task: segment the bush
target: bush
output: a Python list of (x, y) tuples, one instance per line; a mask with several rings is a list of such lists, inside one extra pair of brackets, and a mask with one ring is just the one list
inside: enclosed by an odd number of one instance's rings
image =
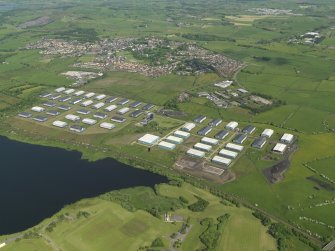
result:
[(151, 247), (164, 247), (164, 243), (162, 239), (158, 237), (159, 238), (157, 238), (152, 242)]

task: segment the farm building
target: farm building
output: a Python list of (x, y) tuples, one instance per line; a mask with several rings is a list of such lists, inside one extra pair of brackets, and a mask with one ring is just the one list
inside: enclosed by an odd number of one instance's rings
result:
[(37, 116), (32, 119), (38, 122), (44, 122), (48, 120), (49, 119), (45, 116)]
[(76, 92), (72, 95), (76, 96), (80, 96), (84, 94), (86, 92), (81, 90)]
[(231, 164), (232, 160), (227, 158), (225, 158), (217, 155), (212, 158), (212, 162), (216, 163), (217, 164), (228, 166)]
[(142, 110), (148, 111), (155, 107), (155, 105), (151, 104), (146, 104), (146, 105), (142, 107)]
[(73, 89), (68, 89), (63, 92), (68, 95), (76, 91)]
[(80, 121), (80, 117), (72, 114), (69, 114), (65, 116), (65, 118), (71, 121), (77, 122), (75, 121)]
[(176, 145), (168, 142), (162, 141), (158, 144), (158, 146), (159, 148), (168, 150), (172, 150), (176, 148)]
[(90, 114), (91, 111), (86, 109), (81, 109), (77, 110), (78, 115), (79, 114), (86, 115)]
[(93, 125), (97, 123), (97, 121), (93, 119), (88, 118), (84, 118), (82, 121), (84, 124)]
[(82, 101), (82, 99), (80, 98), (76, 98), (72, 100), (69, 102), (69, 103), (73, 105), (74, 105)]
[(195, 149), (190, 149), (187, 151), (187, 155), (189, 155), (193, 157), (201, 158), (205, 157), (205, 152), (200, 151)]
[(65, 111), (68, 111), (72, 108), (69, 106), (65, 105), (62, 105), (58, 106), (58, 108)]
[(117, 122), (118, 123), (122, 123), (126, 121), (126, 119), (121, 117), (115, 116), (114, 115), (111, 119), (111, 121)]
[(56, 100), (60, 98), (62, 96), (59, 94), (56, 94), (49, 96), (49, 99), (52, 100)]
[(189, 132), (194, 128), (195, 128), (196, 125), (193, 123), (187, 123), (183, 125), (181, 129), (182, 130), (188, 132)]
[(105, 94), (101, 94), (95, 97), (96, 100), (101, 100), (107, 97), (106, 96)]
[(35, 106), (30, 109), (35, 112), (39, 112), (39, 113), (44, 111), (45, 109), (43, 107)]
[(274, 152), (277, 152), (282, 154), (283, 153), (284, 153), (287, 147), (288, 146), (282, 143), (277, 143), (273, 149)]
[(52, 93), (43, 93), (38, 96), (41, 98), (46, 98), (52, 95), (50, 94)]
[(104, 102), (100, 102), (92, 106), (93, 109), (98, 109), (102, 108), (105, 104)]
[(62, 128), (66, 127), (68, 124), (67, 123), (62, 121), (57, 120), (53, 122), (52, 125), (57, 127)]
[(56, 89), (55, 88), (55, 92), (59, 93), (64, 91), (67, 89), (64, 87), (60, 87)]
[(181, 138), (186, 139), (190, 137), (190, 133), (178, 130), (174, 132), (174, 135)]
[(223, 140), (221, 139), (224, 139), (229, 133), (229, 131), (227, 130), (223, 130), (221, 131), (214, 136), (215, 138)]
[(110, 112), (116, 109), (118, 107), (115, 105), (111, 105), (107, 106), (104, 110), (104, 111), (109, 112)]
[(260, 149), (263, 148), (264, 144), (265, 146), (266, 140), (268, 138), (264, 137), (261, 137), (263, 136), (257, 138), (253, 141), (252, 146), (253, 147)]
[(271, 129), (266, 129), (262, 132), (261, 136), (269, 138), (273, 135), (274, 131)]
[(183, 142), (183, 138), (172, 136), (168, 136), (165, 140), (171, 143), (176, 144), (181, 144)]
[(294, 135), (288, 133), (284, 133), (280, 140), (282, 143), (290, 144), (292, 143), (294, 139)]
[(207, 126), (203, 128), (199, 131), (198, 130), (198, 135), (205, 136), (212, 131), (212, 127), (208, 126)]
[(106, 129), (110, 130), (116, 127), (115, 126), (115, 125), (111, 123), (105, 122), (104, 122), (100, 124), (100, 127)]
[(76, 132), (80, 133), (86, 130), (85, 129), (85, 128), (79, 125), (72, 125), (71, 127), (70, 125), (70, 130)]
[(125, 98), (121, 100), (118, 102), (118, 105), (124, 105), (128, 103), (129, 101), (130, 100)]
[(107, 114), (99, 112), (97, 112), (93, 114), (93, 116), (94, 118), (103, 119), (107, 118)]
[(26, 112), (22, 112), (17, 115), (20, 117), (25, 118), (29, 118), (33, 115), (30, 113)]
[(215, 127), (221, 124), (222, 123), (222, 119), (216, 119), (212, 120), (209, 124), (210, 126)]
[(56, 110), (50, 110), (45, 113), (52, 116), (56, 116), (60, 115), (60, 112)]
[(118, 99), (117, 97), (113, 96), (108, 98), (104, 101), (107, 103), (111, 103)]
[(145, 135), (138, 139), (138, 142), (145, 145), (151, 146), (155, 144), (159, 141), (160, 137), (159, 137), (155, 135), (149, 134), (145, 134)]
[(195, 123), (201, 123), (206, 120), (206, 116), (202, 115), (198, 115), (194, 120)]
[(203, 137), (201, 140), (201, 142), (207, 144), (212, 145), (216, 145), (220, 142), (216, 139), (215, 139), (207, 137)]
[(212, 146), (206, 144), (200, 143), (196, 143), (194, 146), (195, 149), (203, 151), (208, 152), (212, 150)]
[(118, 113), (116, 114), (122, 115), (127, 114), (125, 113), (129, 112), (130, 108), (126, 107), (122, 108), (116, 112)]
[(243, 142), (247, 139), (247, 135), (242, 133), (241, 133), (237, 135), (236, 135), (233, 140), (234, 143), (239, 144), (243, 144)]
[(70, 96), (66, 96), (61, 98), (57, 101), (62, 102), (66, 102), (72, 99), (71, 98)]
[(241, 152), (244, 148), (244, 146), (239, 145), (231, 143), (227, 143), (225, 147), (226, 149), (234, 151)]
[(232, 121), (228, 123), (225, 127), (226, 129), (230, 130), (234, 130), (238, 127), (238, 123), (234, 121)]
[(91, 106), (89, 105), (93, 104), (93, 101), (91, 100), (87, 100), (83, 102), (82, 101), (81, 106), (86, 107)]
[(136, 101), (132, 103), (129, 105), (129, 107), (134, 108), (136, 108), (142, 104), (142, 102), (138, 101)]
[(220, 156), (226, 157), (231, 159), (235, 159), (238, 155), (238, 153), (236, 152), (224, 149), (222, 149), (219, 153)]
[(56, 103), (47, 101), (48, 102), (44, 102), (43, 105), (47, 107), (52, 107), (56, 106)]
[(251, 134), (255, 131), (256, 127), (251, 125), (246, 125), (248, 126), (245, 126), (242, 130), (243, 133), (247, 134)]
[(86, 94), (83, 96), (86, 98), (91, 98), (96, 94), (93, 92), (91, 92)]
[(133, 111), (130, 115), (130, 117), (136, 118), (140, 116), (143, 112), (142, 110), (137, 110)]

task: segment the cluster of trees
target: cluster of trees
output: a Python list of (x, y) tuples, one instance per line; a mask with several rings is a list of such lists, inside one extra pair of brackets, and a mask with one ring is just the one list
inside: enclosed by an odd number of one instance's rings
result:
[(209, 204), (209, 202), (197, 196), (194, 196), (197, 198), (197, 202), (194, 203), (188, 206), (188, 209), (194, 212), (200, 212), (205, 210)]
[(236, 42), (236, 40), (232, 38), (226, 37), (221, 37), (216, 35), (208, 34), (183, 34), (182, 37), (186, 39), (192, 40), (203, 41), (225, 41)]
[(253, 215), (254, 216), (259, 219), (260, 219), (262, 224), (265, 226), (269, 226), (271, 223), (271, 219), (259, 211), (256, 211), (252, 213)]

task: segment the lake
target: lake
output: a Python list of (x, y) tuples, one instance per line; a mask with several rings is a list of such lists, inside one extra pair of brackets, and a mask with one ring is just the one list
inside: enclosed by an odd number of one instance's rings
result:
[(81, 153), (76, 151), (68, 151), (58, 148), (34, 145), (11, 140), (4, 137), (0, 137), (0, 200), (0, 235), (13, 233), (24, 230), (36, 225), (44, 219), (53, 215), (66, 205), (77, 201), (84, 198), (94, 197), (112, 190), (137, 186), (148, 186), (152, 187), (156, 184), (162, 183), (168, 181), (165, 177), (143, 170), (137, 169), (119, 162), (110, 158), (92, 162), (81, 159)]

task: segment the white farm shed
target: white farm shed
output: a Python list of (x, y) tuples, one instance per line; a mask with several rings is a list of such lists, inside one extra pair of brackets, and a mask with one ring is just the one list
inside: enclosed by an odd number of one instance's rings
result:
[(216, 155), (216, 156), (212, 158), (212, 162), (222, 165), (222, 164), (226, 166), (229, 166), (231, 164), (232, 160), (230, 159), (219, 156)]
[(63, 92), (66, 94), (70, 94), (76, 91), (73, 89), (68, 89)]
[(104, 102), (100, 102), (94, 105), (93, 106), (92, 108), (94, 109), (98, 109), (102, 108), (105, 104)]
[(64, 87), (60, 87), (56, 89), (55, 88), (55, 92), (59, 93), (64, 91), (65, 90), (67, 89)]
[(65, 116), (65, 118), (71, 121), (74, 121), (75, 122), (80, 120), (80, 117), (76, 115), (70, 114), (69, 114)]
[(186, 139), (190, 137), (190, 133), (178, 130), (174, 132), (174, 135), (181, 138)]
[(187, 123), (182, 126), (181, 130), (189, 132), (197, 126), (193, 123)]
[(52, 125), (60, 128), (63, 128), (67, 126), (67, 123), (62, 121), (57, 120), (53, 122)]
[(45, 109), (43, 107), (35, 106), (31, 108), (32, 111), (37, 112), (43, 112)]
[(244, 148), (244, 146), (231, 143), (227, 143), (225, 147), (226, 149), (234, 151), (241, 152)]
[(94, 103), (93, 102), (92, 100), (87, 100), (83, 102), (80, 104), (84, 107), (86, 107)]
[(289, 144), (293, 142), (294, 136), (294, 135), (288, 133), (284, 133), (280, 140), (281, 142)]
[(232, 121), (228, 123), (225, 127), (226, 129), (230, 130), (234, 130), (238, 127), (238, 123), (236, 121)]
[(208, 152), (212, 150), (212, 146), (206, 144), (200, 143), (196, 143), (194, 146), (194, 148), (199, 150)]
[(205, 157), (205, 152), (194, 149), (189, 149), (187, 152), (187, 154), (193, 157), (201, 158)]
[(104, 122), (100, 124), (100, 127), (106, 129), (110, 130), (116, 127), (115, 126), (115, 125), (111, 123), (105, 122)]
[(169, 136), (166, 138), (166, 142), (167, 141), (174, 144), (181, 144), (183, 142), (183, 138), (173, 136)]
[(84, 95), (85, 98), (90, 98), (94, 96), (96, 94), (93, 92), (91, 92)]
[(138, 142), (145, 145), (151, 146), (157, 143), (160, 138), (161, 137), (159, 137), (155, 135), (149, 134), (145, 134), (145, 135), (138, 139)]
[(283, 153), (284, 153), (285, 149), (286, 151), (287, 145), (281, 143), (277, 143), (273, 149), (274, 152)]
[(159, 148), (168, 150), (172, 150), (176, 148), (176, 145), (165, 141), (161, 141), (158, 145)]
[(219, 153), (220, 156), (226, 157), (231, 159), (235, 159), (238, 155), (238, 153), (236, 152), (224, 149), (222, 149)]
[(261, 136), (269, 138), (273, 135), (274, 131), (271, 129), (266, 129), (262, 132)]
[(215, 139), (207, 137), (203, 137), (201, 140), (201, 142), (207, 144), (212, 145), (216, 145), (220, 142), (216, 139)]
[(115, 105), (109, 105), (111, 106), (107, 106), (104, 110), (107, 112), (109, 112), (114, 110), (118, 107)]
[(86, 92), (84, 91), (80, 90), (76, 92), (75, 91), (74, 96), (80, 96), (84, 94)]
[(85, 118), (81, 121), (84, 123), (89, 125), (93, 125), (97, 123), (97, 121), (93, 119), (87, 118)]

